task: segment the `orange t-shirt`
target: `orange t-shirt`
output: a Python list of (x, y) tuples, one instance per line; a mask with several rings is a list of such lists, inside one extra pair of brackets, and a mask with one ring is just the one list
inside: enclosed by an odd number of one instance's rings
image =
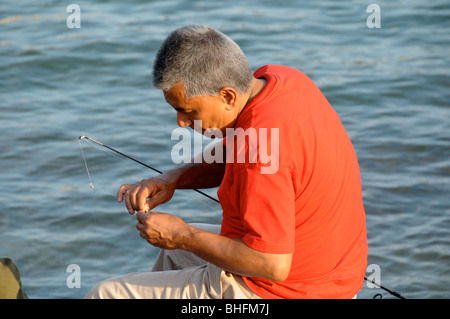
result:
[[(367, 238), (359, 166), (353, 146), (338, 116), (316, 85), (302, 72), (285, 66), (267, 65), (255, 71), (255, 77), (264, 79), (268, 82), (262, 92), (247, 104), (237, 120), (234, 132), (242, 131), (249, 133), (243, 146), (236, 137), (227, 136), (224, 140), (229, 155), (223, 180), (218, 191), (223, 211), (221, 234), (231, 238), (241, 238), (250, 248), (267, 253), (293, 253), (293, 259), (289, 276), (285, 281), (279, 282), (253, 277), (242, 277), (249, 288), (262, 298), (351, 298), (361, 289), (367, 264)], [(239, 149), (248, 153), (245, 161), (238, 160)], [(263, 173), (262, 169), (270, 166), (269, 170)], [(227, 146), (234, 145), (234, 151)], [(249, 134), (251, 129), (256, 135)]]

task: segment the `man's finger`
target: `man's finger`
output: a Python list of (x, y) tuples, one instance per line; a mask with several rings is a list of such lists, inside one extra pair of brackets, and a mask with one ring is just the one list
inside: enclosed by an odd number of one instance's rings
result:
[(148, 199), (146, 203), (148, 207), (149, 211), (150, 211), (159, 205), (165, 202), (161, 195), (163, 195), (160, 193), (156, 193), (156, 194), (152, 196)]
[(125, 204), (128, 210), (131, 215), (134, 214), (134, 210), (131, 204), (130, 200), (130, 196), (129, 192), (125, 192)]
[(150, 195), (151, 197), (151, 190), (148, 189), (144, 187), (143, 187), (136, 193), (135, 197), (136, 203), (136, 207), (139, 211), (148, 212), (150, 209), (147, 203), (147, 199)]
[(126, 195), (129, 200), (130, 205), (133, 210), (133, 212), (135, 211), (139, 211), (139, 209), (137, 205), (136, 204), (136, 194), (138, 191), (140, 187), (140, 185), (135, 184), (133, 187), (128, 190)]
[(136, 217), (139, 223), (144, 224), (147, 216), (147, 214), (143, 212), (139, 211), (138, 211), (136, 215)]
[(118, 202), (122, 202), (123, 200), (124, 195), (129, 187), (132, 186), (129, 184), (123, 184), (118, 190), (117, 194), (117, 198)]
[(139, 235), (144, 239), (148, 241), (149, 239), (149, 237), (145, 234), (142, 232), (140, 232)]
[(156, 199), (157, 195), (151, 197), (146, 201), (146, 205), (145, 203), (148, 213), (149, 212), (157, 206), (159, 205), (159, 204)]
[(136, 229), (141, 232), (143, 231), (144, 227), (144, 225), (140, 222), (138, 221), (136, 224)]

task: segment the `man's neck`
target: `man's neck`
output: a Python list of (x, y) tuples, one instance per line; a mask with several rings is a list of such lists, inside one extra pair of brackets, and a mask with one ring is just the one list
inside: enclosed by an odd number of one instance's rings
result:
[(247, 103), (245, 104), (247, 104), (253, 99), (261, 93), (264, 88), (266, 84), (266, 80), (263, 78), (259, 79), (255, 78), (253, 78), (251, 87), (249, 91), (250, 91), (249, 97)]
[(265, 79), (261, 79), (253, 78), (251, 86), (249, 90), (246, 95), (243, 96), (245, 103), (243, 103), (238, 112), (236, 116), (236, 118), (234, 122), (234, 126), (236, 124), (237, 120), (244, 109), (250, 102), (253, 99), (261, 93), (264, 88), (266, 84), (266, 80)]

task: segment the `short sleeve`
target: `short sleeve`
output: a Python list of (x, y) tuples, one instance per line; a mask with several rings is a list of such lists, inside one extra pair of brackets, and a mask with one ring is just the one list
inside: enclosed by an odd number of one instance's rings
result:
[(295, 210), (294, 189), (290, 169), (281, 167), (276, 174), (260, 174), (261, 165), (235, 165), (235, 174), (240, 176), (235, 179), (235, 183), (233, 187), (239, 194), (239, 212), (243, 221), (244, 234), (243, 241), (250, 247), (261, 252), (272, 253), (293, 253), (295, 246)]

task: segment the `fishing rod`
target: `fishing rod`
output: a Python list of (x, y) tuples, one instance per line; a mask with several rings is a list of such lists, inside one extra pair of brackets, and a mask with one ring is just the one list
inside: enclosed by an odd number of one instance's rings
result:
[(401, 294), (390, 289), (378, 283), (372, 279), (373, 280), (369, 280), (367, 276), (364, 276), (364, 279), (369, 282), (376, 285), (377, 286), (382, 289), (386, 291), (392, 295), (401, 299), (409, 299), (407, 298)]
[[(142, 165), (160, 174), (163, 174), (163, 172), (140, 161), (111, 147), (106, 145), (87, 136), (79, 136), (79, 140), (84, 139), (88, 140), (112, 151), (122, 156)], [(380, 288), (386, 291), (392, 295), (399, 298), (403, 299), (407, 299), (406, 297), (401, 294), (390, 289), (378, 283), (373, 280), (369, 280), (367, 276), (363, 276), (365, 280), (374, 284)], [(197, 189), (192, 189), (195, 191), (201, 194), (218, 203), (220, 203), (220, 201), (201, 191)], [(94, 188), (91, 182), (90, 186), (94, 189)]]
[[(163, 174), (163, 172), (140, 161), (134, 158), (115, 149), (102, 143), (91, 138), (87, 136), (79, 136), (79, 140), (85, 139), (95, 143), (116, 153), (131, 160), (144, 166), (160, 174)], [(220, 201), (205, 193), (197, 189), (192, 189), (195, 191), (213, 200), (218, 203), (220, 203)], [(92, 183), (90, 185), (92, 189), (93, 188)]]

